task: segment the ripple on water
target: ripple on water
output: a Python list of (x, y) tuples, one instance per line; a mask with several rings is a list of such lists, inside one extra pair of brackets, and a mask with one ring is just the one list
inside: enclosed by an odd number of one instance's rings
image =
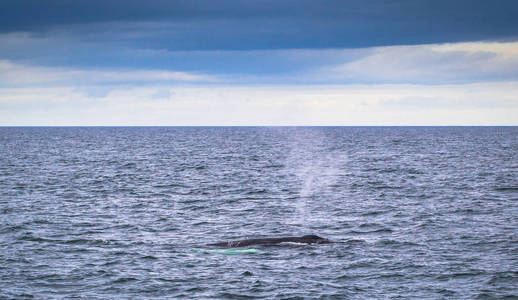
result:
[[(0, 128), (0, 250), (0, 298), (84, 298), (88, 299), (135, 298), (213, 298), (360, 299), (406, 298), (416, 299), (489, 299), (518, 297), (517, 187), (515, 159), (518, 155), (518, 129), (514, 127), (333, 128), (320, 127), (290, 128)], [(266, 247), (255, 249), (207, 249), (203, 246), (210, 242), (238, 238), (302, 235), (312, 233), (334, 240), (333, 244), (291, 247)]]

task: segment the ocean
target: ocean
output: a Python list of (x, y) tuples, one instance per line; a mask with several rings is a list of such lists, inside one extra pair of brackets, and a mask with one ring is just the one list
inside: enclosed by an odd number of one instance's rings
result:
[[(518, 127), (25, 127), (15, 128), (1, 127), (0, 135), (0, 299), (148, 299), (152, 298), (243, 299), (259, 298), (290, 299), (471, 299), (518, 298)], [(333, 241), (329, 244), (261, 246), (233, 251), (212, 248), (205, 244), (236, 239), (293, 236), (315, 234)]]

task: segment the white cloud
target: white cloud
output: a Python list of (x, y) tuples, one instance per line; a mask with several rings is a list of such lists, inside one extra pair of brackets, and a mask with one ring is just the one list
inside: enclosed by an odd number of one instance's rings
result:
[(151, 99), (162, 100), (170, 100), (170, 99), (174, 93), (170, 89), (162, 88), (163, 89), (158, 89), (156, 92), (151, 95)]
[[(362, 84), (403, 83), (420, 84), (453, 84), (457, 83), (513, 81), (518, 80), (518, 42), (482, 42), (381, 47), (354, 49), (289, 49), (237, 51), (172, 51), (143, 44), (125, 44), (124, 34), (116, 41), (110, 40), (109, 35), (100, 39), (89, 39), (87, 34), (76, 40), (73, 35), (58, 31), (51, 35), (20, 33), (0, 34), (0, 59), (5, 58), (0, 64), (0, 81), (3, 85), (42, 84), (89, 84), (123, 82), (183, 81), (190, 82), (231, 82), (235, 84)], [(38, 67), (37, 62), (66, 64), (75, 63), (88, 63), (93, 56), (97, 65), (109, 64), (116, 65), (137, 64), (141, 70), (115, 69), (93, 69)], [(174, 70), (142, 70), (148, 64), (160, 69), (163, 61), (165, 66), (175, 66), (180, 70), (204, 70), (199, 72), (181, 72)], [(143, 34), (130, 26), (125, 32), (129, 35)], [(158, 30), (158, 24), (146, 24)], [(5, 74), (8, 69), (11, 76)]]
[(36, 66), (29, 66), (13, 63), (7, 60), (0, 60), (0, 85), (7, 86), (55, 85), (73, 85), (77, 86), (97, 84), (133, 83), (176, 82), (212, 82), (217, 80), (214, 76), (185, 72), (179, 72), (160, 70), (101, 70), (97, 69), (93, 70), (72, 68), (42, 67)]
[[(458, 44), (402, 46), (348, 50), (284, 50), (251, 55), (250, 59), (274, 57), (296, 64), (303, 60), (315, 60), (305, 70), (267, 75), (253, 74), (232, 77), (228, 75), (213, 76), (200, 73), (180, 72), (164, 70), (107, 70), (33, 66), (0, 59), (0, 125), (518, 125), (518, 43), (462, 43)], [(275, 85), (257, 85), (264, 81), (275, 82)], [(309, 82), (310, 86), (298, 85), (294, 83)], [(250, 55), (245, 51), (234, 55)]]
[(480, 43), (465, 43), (433, 45), (399, 46), (382, 47), (365, 49), (365, 55), (353, 61), (333, 66), (324, 67), (310, 76), (331, 81), (375, 83), (409, 83), (432, 84), (463, 83), (489, 81), (518, 80), (518, 42), (508, 43)]
[[(0, 125), (518, 125), (518, 82), (502, 82), (436, 86), (422, 85), (360, 85), (338, 86), (202, 86), (176, 86), (172, 88), (163, 86), (129, 87), (114, 87), (106, 97), (90, 98), (70, 87), (24, 88), (0, 88)], [(169, 101), (158, 101), (154, 98), (165, 91), (170, 93)]]

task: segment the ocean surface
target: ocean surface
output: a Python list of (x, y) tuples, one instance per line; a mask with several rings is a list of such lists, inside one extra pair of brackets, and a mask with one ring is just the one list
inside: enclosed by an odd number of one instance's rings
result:
[[(144, 299), (165, 298), (237, 299), (260, 298), (292, 299), (471, 299), (518, 298), (518, 127), (198, 127), (45, 128), (0, 128), (0, 298)], [(300, 235), (315, 234), (335, 241), (331, 244), (262, 246), (235, 252), (211, 248), (205, 244), (234, 239)]]

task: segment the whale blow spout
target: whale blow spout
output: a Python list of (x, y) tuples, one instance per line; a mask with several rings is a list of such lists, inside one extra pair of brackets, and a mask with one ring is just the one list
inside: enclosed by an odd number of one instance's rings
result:
[(269, 238), (253, 239), (237, 240), (208, 244), (208, 246), (215, 246), (229, 248), (244, 247), (254, 245), (262, 245), (267, 246), (278, 245), (282, 243), (287, 243), (310, 244), (318, 244), (331, 243), (331, 241), (316, 235), (305, 235), (300, 237), (291, 237)]

